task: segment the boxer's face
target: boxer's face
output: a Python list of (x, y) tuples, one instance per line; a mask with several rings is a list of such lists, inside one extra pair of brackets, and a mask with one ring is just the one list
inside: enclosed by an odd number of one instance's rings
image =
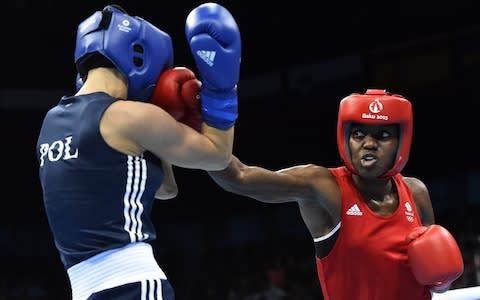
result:
[(394, 124), (390, 125), (365, 125), (354, 123), (351, 124), (349, 142), (352, 163), (354, 167), (359, 173), (360, 176), (367, 178), (376, 178), (384, 173), (394, 165), (399, 141), (399, 126)]

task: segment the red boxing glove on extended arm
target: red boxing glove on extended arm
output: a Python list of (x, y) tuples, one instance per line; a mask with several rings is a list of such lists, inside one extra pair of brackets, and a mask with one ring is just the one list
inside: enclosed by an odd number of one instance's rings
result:
[(168, 70), (161, 73), (158, 79), (154, 90), (150, 99), (151, 103), (159, 106), (169, 113), (175, 119), (193, 128), (198, 131), (201, 131), (202, 118), (201, 116), (199, 94), (201, 83), (196, 77), (193, 71), (185, 67), (176, 67)]
[(418, 282), (431, 288), (435, 292), (443, 292), (449, 287), (451, 283), (462, 275), (464, 268), (463, 260), (461, 252), (454, 238), (447, 229), (438, 225), (432, 225), (428, 227), (423, 226), (415, 228), (406, 238), (408, 244), (407, 251), (409, 263), (413, 273)]
[(201, 133), (201, 124), (203, 123), (203, 119), (201, 113), (201, 105), (200, 94), (201, 82), (195, 78), (195, 80), (190, 80), (185, 82), (183, 86), (182, 98), (184, 102), (185, 106), (185, 112), (183, 116), (178, 120), (181, 122), (191, 127)]

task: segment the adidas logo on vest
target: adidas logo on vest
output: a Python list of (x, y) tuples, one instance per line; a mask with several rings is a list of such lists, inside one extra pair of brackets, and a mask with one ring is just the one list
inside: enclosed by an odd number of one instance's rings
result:
[(354, 204), (353, 206), (348, 209), (346, 213), (347, 215), (362, 216), (363, 214), (363, 213), (359, 208), (357, 204)]

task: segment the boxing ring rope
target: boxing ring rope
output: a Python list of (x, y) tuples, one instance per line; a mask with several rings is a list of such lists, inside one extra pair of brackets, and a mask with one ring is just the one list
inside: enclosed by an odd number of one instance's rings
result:
[(476, 287), (472, 287), (457, 289), (453, 289), (441, 294), (433, 293), (433, 295), (432, 300), (480, 300), (480, 286), (474, 286)]

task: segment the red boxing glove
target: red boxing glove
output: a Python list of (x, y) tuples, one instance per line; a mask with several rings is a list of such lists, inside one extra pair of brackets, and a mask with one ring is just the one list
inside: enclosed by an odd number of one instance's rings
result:
[(201, 124), (203, 123), (203, 119), (201, 113), (201, 103), (199, 94), (201, 86), (201, 82), (195, 78), (195, 80), (190, 80), (184, 83), (183, 87), (183, 91), (189, 91), (181, 98), (184, 100), (185, 108), (184, 116), (179, 119), (180, 123), (181, 122), (200, 132), (201, 132)]
[(423, 285), (430, 286), (434, 292), (443, 292), (449, 287), (451, 283), (462, 275), (464, 268), (463, 260), (461, 252), (454, 238), (447, 229), (438, 225), (432, 225), (428, 227), (423, 226), (417, 227), (407, 236), (406, 240), (408, 244), (407, 251), (409, 263), (416, 280)]
[(196, 77), (193, 71), (185, 67), (176, 67), (168, 70), (161, 73), (158, 79), (154, 90), (150, 99), (150, 102), (160, 107), (169, 113), (174, 118), (178, 121), (183, 123), (193, 128), (198, 131), (201, 131), (202, 120), (200, 106), (199, 94), (201, 83)]

